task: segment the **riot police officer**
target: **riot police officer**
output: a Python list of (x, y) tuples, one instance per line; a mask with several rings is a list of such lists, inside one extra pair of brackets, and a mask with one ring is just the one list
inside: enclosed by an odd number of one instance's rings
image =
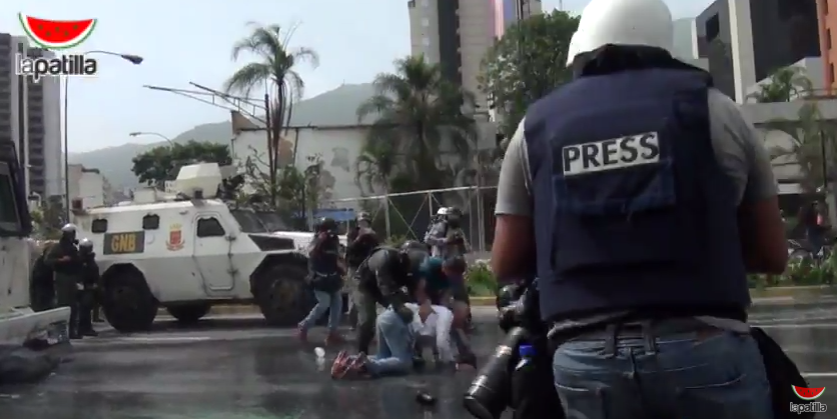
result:
[(33, 264), (30, 283), (30, 297), (33, 311), (45, 311), (53, 308), (55, 303), (55, 290), (54, 273), (51, 266), (46, 262), (51, 248), (56, 242), (42, 242), (43, 249)]
[(70, 307), (71, 311), (69, 329), (70, 339), (80, 339), (79, 326), (79, 304), (78, 295), (81, 287), (80, 279), (82, 264), (77, 247), (76, 233), (78, 228), (72, 224), (65, 224), (61, 230), (61, 237), (56, 245), (51, 247), (47, 259), (47, 264), (52, 267), (54, 274), (57, 307)]
[(298, 326), (298, 336), (303, 342), (307, 341), (307, 333), (311, 326), (328, 311), (329, 314), (327, 344), (340, 343), (344, 340), (338, 330), (342, 313), (342, 299), (341, 290), (343, 286), (343, 278), (344, 270), (340, 257), (340, 245), (337, 233), (337, 222), (330, 218), (321, 218), (316, 225), (316, 235), (311, 245), (309, 256), (309, 283), (313, 290), (317, 303), (306, 318), (301, 321)]
[(99, 336), (93, 327), (93, 319), (92, 312), (97, 306), (96, 302), (98, 299), (100, 277), (99, 268), (95, 260), (95, 255), (93, 243), (87, 238), (80, 240), (78, 247), (82, 266), (80, 276), (83, 289), (80, 293), (80, 298), (78, 322), (79, 333), (83, 336)]
[(409, 241), (400, 248), (384, 247), (377, 247), (366, 260), (362, 262), (355, 274), (355, 280), (359, 283), (360, 296), (358, 310), (358, 335), (357, 348), (359, 353), (369, 353), (369, 346), (374, 338), (378, 304), (390, 308), (408, 324), (412, 319), (413, 312), (403, 305), (412, 299), (404, 289), (410, 290), (414, 287), (420, 266), (427, 256), (426, 246), (417, 242)]
[(663, 0), (592, 0), (584, 10), (569, 53), (575, 79), (531, 105), (507, 149), (498, 184), (497, 222), (492, 258), (493, 272), (501, 278), (525, 277), (533, 265), (537, 267), (542, 318), (552, 326), (557, 348), (553, 360), (554, 379), (568, 417), (600, 417), (603, 411), (621, 412), (622, 418), (671, 417), (709, 418), (724, 417), (772, 418), (770, 390), (760, 352), (744, 321), (750, 301), (746, 273), (782, 273), (788, 256), (770, 159), (761, 138), (731, 99), (713, 87), (710, 74), (672, 58), (672, 17)]
[(431, 246), (431, 255), (445, 259), (453, 257), (462, 257), (469, 251), (467, 241), (461, 226), (461, 221), (462, 215), (461, 210), (455, 207), (441, 208), (437, 214), (437, 220), (431, 227), (425, 236), (425, 243)]

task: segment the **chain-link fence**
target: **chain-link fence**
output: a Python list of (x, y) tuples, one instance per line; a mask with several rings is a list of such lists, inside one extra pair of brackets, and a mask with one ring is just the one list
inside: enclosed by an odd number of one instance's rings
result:
[(488, 251), (493, 240), (494, 224), (494, 208), (496, 200), (496, 187), (477, 187), (473, 186), (390, 194), (385, 195), (334, 200), (329, 203), (334, 207), (347, 208), (368, 212), (373, 217), (373, 227), (379, 232), (384, 232), (391, 241), (400, 241), (410, 239), (423, 239), (434, 216), (441, 207), (457, 207), (463, 212), (462, 227), (474, 251)]

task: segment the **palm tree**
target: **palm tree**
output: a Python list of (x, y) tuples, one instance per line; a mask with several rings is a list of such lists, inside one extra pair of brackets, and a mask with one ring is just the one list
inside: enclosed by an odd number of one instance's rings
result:
[(803, 68), (792, 66), (788, 66), (780, 69), (772, 73), (766, 83), (759, 85), (759, 90), (747, 96), (759, 103), (786, 102), (812, 93), (814, 89), (811, 80), (807, 77)]
[(402, 159), (395, 147), (395, 142), (392, 137), (390, 131), (371, 130), (363, 147), (355, 163), (356, 169), (356, 180), (361, 192), (365, 186), (371, 193), (375, 193), (379, 188), (383, 187), (385, 193), (389, 187), (392, 176), (396, 174)]
[[(439, 167), (442, 140), (448, 140), (455, 151), (465, 158), (470, 150), (470, 142), (474, 134), (474, 119), (462, 113), (462, 109), (473, 109), (474, 97), (444, 78), (439, 65), (426, 62), (423, 56), (415, 56), (395, 61), (396, 72), (389, 74), (379, 74), (374, 81), (376, 94), (358, 107), (357, 114), (359, 122), (372, 115), (378, 117), (372, 129), (379, 142), (384, 131), (394, 151), (409, 157), (403, 160), (408, 163), (405, 169), (412, 175), (416, 188), (429, 189), (440, 186), (443, 181)], [(372, 150), (390, 152), (387, 148), (376, 146)]]
[[(248, 63), (235, 72), (224, 84), (224, 90), (228, 93), (239, 92), (248, 97), (254, 88), (264, 86), (273, 99), (267, 111), (267, 120), (269, 124), (268, 139), (268, 158), (269, 180), (274, 186), (277, 182), (277, 176), (279, 156), (279, 145), (284, 127), (290, 122), (294, 102), (302, 97), (305, 86), (303, 80), (295, 69), (299, 63), (308, 62), (314, 67), (318, 66), (319, 58), (315, 51), (306, 47), (292, 48), (288, 47), (295, 28), (285, 31), (278, 25), (261, 25), (254, 23), (248, 23), (252, 28), (250, 35), (236, 42), (232, 49), (232, 59), (236, 62), (242, 53), (254, 54), (259, 60)], [(271, 205), (277, 205), (276, 187), (272, 187)]]

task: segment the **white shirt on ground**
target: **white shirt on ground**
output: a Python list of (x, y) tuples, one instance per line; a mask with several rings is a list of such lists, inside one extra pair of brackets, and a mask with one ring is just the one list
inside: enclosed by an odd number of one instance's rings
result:
[(450, 335), (453, 321), (453, 312), (445, 306), (431, 305), (432, 311), (428, 317), (422, 322), (419, 312), (420, 305), (413, 303), (404, 304), (415, 313), (412, 324), (410, 325), (412, 330), (419, 335), (419, 338), (435, 338), (435, 345), (439, 355), (440, 360), (444, 362), (452, 362), (455, 360), (452, 348)]

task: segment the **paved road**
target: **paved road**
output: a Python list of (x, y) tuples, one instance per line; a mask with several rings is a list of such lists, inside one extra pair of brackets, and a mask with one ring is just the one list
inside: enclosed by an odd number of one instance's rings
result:
[[(4, 419), (156, 419), (193, 418), (200, 419), (273, 418), (350, 419), (405, 418), (468, 418), (458, 399), (472, 377), (468, 375), (443, 375), (431, 374), (367, 382), (333, 383), (326, 372), (319, 371), (311, 347), (303, 348), (292, 338), (292, 332), (264, 329), (258, 320), (239, 318), (207, 321), (197, 328), (181, 329), (170, 323), (162, 325), (151, 334), (127, 336), (108, 334), (78, 344), (70, 361), (44, 383), (36, 386), (0, 389), (0, 410)], [(837, 348), (837, 308), (808, 306), (789, 309), (764, 311), (754, 315), (754, 321), (763, 325), (789, 350), (804, 371), (815, 374), (808, 378), (814, 387), (831, 387), (837, 383)], [(475, 346), (484, 360), (501, 337), (491, 324), (491, 311), (484, 311), (476, 316), (483, 324), (475, 338)], [(420, 388), (441, 396), (439, 406), (432, 412), (423, 412), (413, 399)], [(820, 401), (837, 406), (837, 392), (826, 393)]]

